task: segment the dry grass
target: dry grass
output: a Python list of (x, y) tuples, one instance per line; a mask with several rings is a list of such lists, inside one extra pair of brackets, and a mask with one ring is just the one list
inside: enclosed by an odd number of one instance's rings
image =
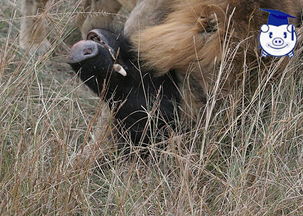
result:
[(218, 111), (213, 111), (211, 99), (207, 110), (208, 118), (185, 135), (174, 137), (165, 151), (151, 147), (151, 151), (157, 151), (157, 157), (150, 157), (148, 161), (134, 160), (123, 161), (114, 153), (108, 160), (96, 161), (98, 153), (76, 166), (71, 166), (71, 162), (80, 148), (91, 142), (95, 121), (100, 112), (99, 100), (71, 75), (71, 69), (61, 61), (65, 48), (59, 38), (65, 37), (71, 25), (67, 21), (71, 18), (63, 11), (67, 8), (59, 0), (60, 9), (54, 9), (49, 18), (55, 28), (50, 32), (56, 52), (53, 58), (51, 53), (33, 59), (18, 48), (19, 12), (13, 0), (5, 0), (0, 7), (0, 195), (0, 215), (187, 215), (276, 215), (303, 216), (303, 79), (300, 59), (294, 58), (282, 76), (273, 82), (269, 78), (275, 71), (274, 67), (268, 76), (256, 71), (259, 87), (255, 90), (250, 90), (246, 84), (237, 96), (228, 98)]

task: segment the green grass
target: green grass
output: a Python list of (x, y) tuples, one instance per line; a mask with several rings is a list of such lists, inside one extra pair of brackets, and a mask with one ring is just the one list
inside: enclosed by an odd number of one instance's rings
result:
[[(157, 153), (146, 160), (124, 160), (112, 150), (114, 143), (97, 134), (105, 124), (98, 122), (104, 106), (81, 82), (74, 77), (68, 65), (61, 61), (66, 53), (66, 47), (60, 38), (66, 36), (70, 28), (69, 17), (62, 13), (53, 13), (51, 17), (56, 26), (50, 34), (54, 44), (55, 52), (32, 58), (18, 48), (19, 12), (11, 0), (1, 3), (0, 14), (0, 195), (0, 215), (187, 215), (264, 215), (273, 216), (280, 215), (303, 216), (303, 90), (302, 61), (296, 56), (282, 75), (273, 81), (261, 71), (256, 71), (258, 88), (250, 88), (247, 84), (232, 97), (225, 98), (224, 103), (214, 110), (208, 108), (206, 112), (212, 116), (208, 121), (204, 121), (185, 134), (179, 133), (169, 140), (167, 149), (149, 148)], [(68, 7), (61, 2), (60, 11), (68, 11)], [(93, 151), (80, 150), (89, 145), (93, 146)], [(89, 159), (82, 155), (90, 153)]]

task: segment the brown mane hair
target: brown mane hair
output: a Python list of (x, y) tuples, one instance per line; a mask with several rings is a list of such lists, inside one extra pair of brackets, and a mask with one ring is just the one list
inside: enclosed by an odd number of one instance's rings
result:
[[(259, 60), (258, 39), (258, 33), (261, 25), (267, 23), (267, 14), (261, 11), (260, 8), (268, 8), (280, 10), (293, 15), (300, 14), (299, 0), (285, 0), (279, 1), (269, 0), (262, 0), (258, 1), (250, 0), (174, 0), (171, 7), (173, 11), (168, 16), (166, 20), (161, 24), (146, 29), (133, 36), (132, 40), (138, 48), (142, 59), (144, 59), (146, 67), (156, 68), (157, 75), (161, 75), (172, 69), (180, 71), (179, 73), (185, 76), (189, 71), (206, 92), (213, 79), (213, 74), (224, 58), (223, 53), (228, 51), (234, 55), (228, 63), (232, 63), (230, 74), (226, 76), (224, 87), (228, 89), (234, 80), (240, 73), (244, 63), (250, 67), (257, 66), (253, 64)], [(299, 23), (298, 19), (294, 22)]]

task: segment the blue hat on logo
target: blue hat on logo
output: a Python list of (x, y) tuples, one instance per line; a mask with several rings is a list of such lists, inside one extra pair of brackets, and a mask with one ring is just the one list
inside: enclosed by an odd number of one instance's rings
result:
[(280, 26), (281, 25), (289, 24), (288, 19), (289, 18), (297, 18), (293, 16), (283, 12), (277, 10), (267, 9), (261, 9), (261, 10), (269, 13), (268, 20), (268, 25)]

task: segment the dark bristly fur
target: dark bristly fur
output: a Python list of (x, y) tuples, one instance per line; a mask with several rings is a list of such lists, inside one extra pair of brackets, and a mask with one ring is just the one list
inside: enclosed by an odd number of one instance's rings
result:
[[(163, 76), (157, 77), (153, 77), (154, 71), (140, 71), (140, 64), (135, 53), (133, 52), (131, 46), (126, 38), (114, 36), (108, 39), (108, 46), (116, 47), (115, 51), (119, 51), (119, 55), (116, 61), (113, 60), (107, 49), (98, 46), (98, 55), (92, 58), (87, 59), (83, 61), (71, 64), (72, 68), (79, 73), (80, 78), (84, 81), (87, 86), (102, 97), (108, 102), (110, 107), (115, 113), (116, 123), (118, 130), (127, 130), (133, 143), (137, 145), (146, 145), (150, 143), (152, 139), (159, 140), (161, 134), (156, 136), (154, 132), (159, 133), (160, 130), (163, 136), (167, 136), (170, 130), (174, 128), (175, 114), (175, 108), (180, 99), (178, 87), (178, 81), (176, 77), (175, 72), (171, 71)], [(114, 63), (119, 63), (127, 72), (127, 76), (123, 76), (112, 69)]]

